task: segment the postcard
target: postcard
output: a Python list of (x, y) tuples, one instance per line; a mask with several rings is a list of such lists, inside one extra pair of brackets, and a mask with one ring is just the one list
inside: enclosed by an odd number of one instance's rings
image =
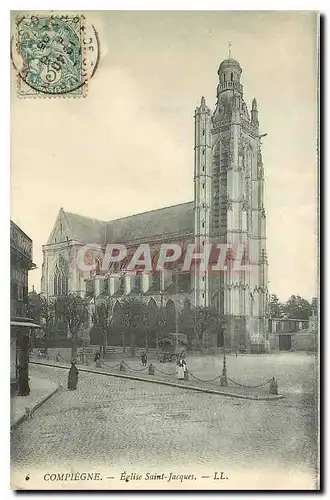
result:
[(320, 490), (319, 433), (318, 170), (319, 14), (312, 11), (163, 11), (12, 11), (10, 49), (11, 79), (11, 312), (10, 321), (11, 489), (16, 490), (194, 490)]

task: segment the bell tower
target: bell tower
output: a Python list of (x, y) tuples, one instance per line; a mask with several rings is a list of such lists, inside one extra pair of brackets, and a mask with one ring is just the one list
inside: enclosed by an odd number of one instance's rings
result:
[(266, 247), (266, 216), (263, 203), (264, 189), (264, 181), (259, 129), (257, 101), (253, 100), (250, 114), (243, 97), (243, 86), (241, 82), (242, 69), (238, 61), (232, 58), (229, 51), (229, 58), (222, 62), (218, 70), (217, 103), (212, 118), (211, 140), (212, 148), (212, 185), (211, 236), (213, 241), (224, 244), (235, 253), (242, 252), (242, 265), (237, 266), (236, 270), (228, 265), (226, 270), (210, 278), (210, 289), (211, 301), (227, 319), (226, 345), (234, 349), (241, 347), (261, 350), (265, 347), (266, 335), (267, 258)]

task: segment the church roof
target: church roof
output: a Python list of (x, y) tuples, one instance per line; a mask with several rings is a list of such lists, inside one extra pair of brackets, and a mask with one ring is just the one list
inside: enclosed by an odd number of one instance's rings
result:
[(68, 212), (64, 212), (72, 233), (73, 238), (84, 244), (91, 243), (103, 244), (110, 243), (123, 242), (148, 238), (181, 232), (193, 232), (194, 219), (193, 202), (188, 202), (129, 216), (111, 221), (106, 222), (72, 213)]
[(194, 220), (193, 202), (189, 202), (180, 204), (150, 211), (107, 222), (107, 242), (122, 242), (126, 241), (153, 237), (180, 232), (192, 232)]
[(84, 244), (93, 243), (104, 244), (105, 240), (105, 234), (106, 224), (105, 222), (69, 212), (65, 212), (66, 219), (71, 229), (74, 239)]

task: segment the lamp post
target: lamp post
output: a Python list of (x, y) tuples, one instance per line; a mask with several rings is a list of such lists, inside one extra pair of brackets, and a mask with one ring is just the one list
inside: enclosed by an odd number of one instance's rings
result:
[(178, 336), (178, 309), (177, 311), (178, 303), (178, 279), (179, 275), (178, 272), (178, 268), (176, 271), (176, 295), (175, 314), (175, 331), (176, 335), (175, 340), (175, 352), (178, 352), (179, 347)]
[(223, 364), (222, 374), (220, 377), (220, 385), (223, 387), (227, 387), (228, 383), (227, 376), (226, 357), (226, 344), (225, 340), (226, 336), (225, 337), (226, 327), (226, 323), (222, 323), (223, 336), (224, 342), (223, 349), (224, 347)]
[(164, 269), (160, 269), (160, 297), (161, 301), (160, 310), (160, 315), (158, 320), (157, 331), (156, 345), (157, 351), (158, 353), (159, 347), (159, 342), (158, 327), (161, 326), (161, 334), (163, 337), (166, 320), (164, 312), (165, 312), (164, 307), (165, 284), (165, 280)]

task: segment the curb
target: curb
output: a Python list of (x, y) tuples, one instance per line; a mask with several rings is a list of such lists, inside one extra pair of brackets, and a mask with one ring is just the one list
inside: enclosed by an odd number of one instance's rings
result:
[[(97, 374), (119, 378), (122, 378), (163, 385), (189, 390), (211, 394), (213, 394), (235, 398), (250, 400), (263, 401), (272, 401), (281, 399), (285, 396), (281, 395), (265, 396), (251, 396), (227, 392), (218, 391), (214, 389), (210, 389), (194, 386), (190, 386), (173, 382), (169, 382), (157, 379), (149, 379), (136, 376), (132, 375), (126, 375), (118, 373), (112, 373), (85, 368), (81, 367), (78, 371)], [(38, 362), (30, 361), (31, 364), (34, 364), (59, 368), (67, 369), (70, 367), (63, 365), (54, 365), (56, 364)]]
[[(41, 406), (49, 399), (57, 393), (61, 387), (62, 386), (57, 386), (53, 391), (49, 393), (42, 399), (29, 409), (33, 412), (39, 408)], [(25, 412), (23, 415), (16, 420), (10, 424), (10, 431), (14, 430), (14, 429), (28, 418), (28, 416)]]

